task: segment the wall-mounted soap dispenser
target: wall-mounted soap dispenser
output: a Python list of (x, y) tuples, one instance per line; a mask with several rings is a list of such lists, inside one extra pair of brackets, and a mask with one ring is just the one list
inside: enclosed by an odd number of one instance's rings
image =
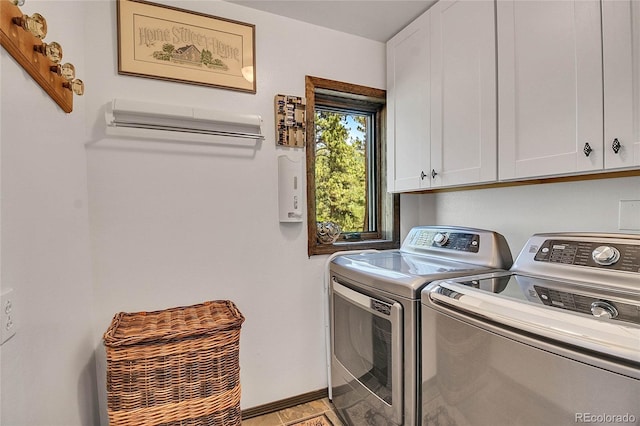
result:
[(292, 160), (286, 155), (280, 155), (278, 158), (278, 174), (279, 222), (303, 222), (303, 215), (302, 176), (301, 160)]

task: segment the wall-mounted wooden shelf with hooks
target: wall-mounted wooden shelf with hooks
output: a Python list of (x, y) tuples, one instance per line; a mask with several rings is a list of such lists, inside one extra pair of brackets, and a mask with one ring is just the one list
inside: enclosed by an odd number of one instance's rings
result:
[(24, 16), (21, 10), (9, 0), (0, 0), (0, 43), (7, 51), (29, 74), (65, 112), (70, 113), (73, 109), (73, 91), (63, 86), (68, 83), (66, 79), (51, 71), (55, 64), (45, 56), (34, 50), (34, 46), (43, 45), (42, 41), (12, 22), (13, 18)]

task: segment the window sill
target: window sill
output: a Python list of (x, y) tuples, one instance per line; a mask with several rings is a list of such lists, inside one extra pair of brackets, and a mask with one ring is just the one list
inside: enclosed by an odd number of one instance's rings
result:
[(400, 244), (399, 240), (366, 240), (362, 241), (346, 242), (342, 241), (331, 244), (317, 244), (309, 248), (309, 256), (316, 255), (332, 254), (339, 251), (376, 249), (378, 250), (395, 249), (399, 248)]

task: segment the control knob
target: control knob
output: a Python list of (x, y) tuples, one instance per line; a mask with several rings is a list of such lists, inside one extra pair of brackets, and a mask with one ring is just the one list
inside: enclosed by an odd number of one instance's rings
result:
[(614, 305), (609, 302), (603, 301), (596, 301), (591, 304), (591, 313), (596, 317), (601, 318), (612, 319), (618, 317), (618, 312)]
[(620, 254), (619, 250), (614, 247), (610, 246), (600, 246), (593, 250), (592, 255), (593, 260), (599, 265), (606, 266), (612, 265), (616, 263), (620, 258)]
[(448, 237), (447, 234), (438, 232), (440, 233), (435, 234), (434, 239), (433, 239), (435, 244), (440, 247), (444, 246), (447, 242), (448, 241)]

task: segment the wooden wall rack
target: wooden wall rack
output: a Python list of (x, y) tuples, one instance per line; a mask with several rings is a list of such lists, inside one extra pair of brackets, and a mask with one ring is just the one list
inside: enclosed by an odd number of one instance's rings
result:
[(63, 86), (67, 81), (62, 77), (51, 71), (51, 67), (56, 65), (45, 56), (35, 51), (33, 46), (43, 45), (42, 41), (12, 22), (12, 18), (24, 16), (21, 10), (9, 0), (0, 0), (0, 43), (8, 52), (66, 113), (70, 113), (73, 109), (73, 91)]

